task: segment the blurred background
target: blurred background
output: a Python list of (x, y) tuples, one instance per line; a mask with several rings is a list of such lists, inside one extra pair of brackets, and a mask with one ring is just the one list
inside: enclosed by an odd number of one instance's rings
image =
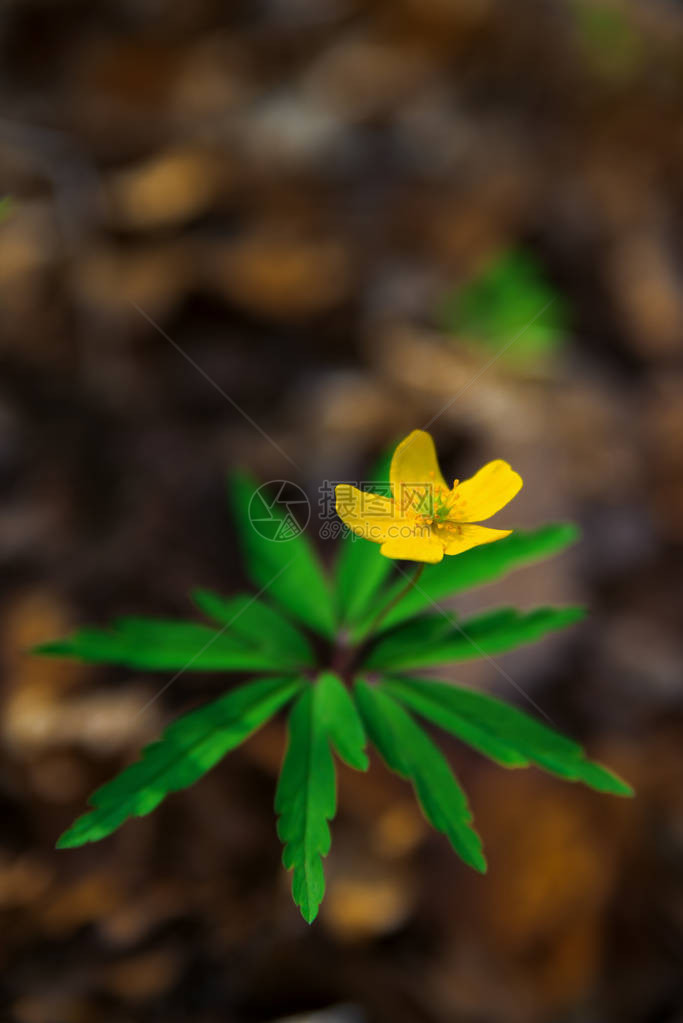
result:
[[(1, 1018), (24, 1023), (216, 1023), (307, 1019), (332, 1023), (679, 1023), (683, 1020), (683, 647), (680, 557), (683, 538), (683, 130), (683, 9), (673, 0), (533, 0), (518, 6), (495, 0), (99, 0), (4, 0), (0, 13), (0, 196), (6, 196), (0, 228), (0, 550), (2, 693), (0, 876)], [(448, 477), (467, 477), (489, 458), (507, 458), (526, 484), (499, 524), (529, 526), (566, 518), (581, 523), (583, 542), (564, 555), (474, 594), (459, 607), (585, 601), (591, 616), (565, 635), (496, 660), (557, 724), (635, 784), (634, 802), (603, 797), (536, 772), (506, 772), (440, 739), (468, 790), (491, 865), (487, 878), (469, 872), (418, 814), (409, 787), (375, 763), (368, 777), (344, 769), (322, 916), (309, 928), (292, 905), (271, 809), (285, 726), (275, 721), (196, 786), (99, 845), (57, 854), (52, 846), (94, 787), (119, 770), (171, 717), (224, 690), (227, 679), (188, 672), (150, 705), (167, 678), (27, 657), (31, 644), (127, 613), (192, 616), (187, 591), (199, 584), (232, 594), (246, 585), (223, 489), (227, 470), (246, 465), (263, 480), (288, 478), (304, 488), (315, 505), (322, 480), (367, 479), (376, 456), (408, 431), (430, 423)], [(517, 702), (518, 696), (494, 665), (464, 665), (453, 677)], [(308, 527), (328, 564), (336, 548)]]

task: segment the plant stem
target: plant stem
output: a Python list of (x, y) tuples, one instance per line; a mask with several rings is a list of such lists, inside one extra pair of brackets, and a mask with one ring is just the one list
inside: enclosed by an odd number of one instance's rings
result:
[(407, 594), (418, 582), (425, 567), (425, 562), (419, 563), (415, 572), (409, 579), (407, 584), (389, 602), (378, 614), (372, 621), (365, 636), (366, 641), (375, 632), (379, 624), (383, 621), (386, 616)]

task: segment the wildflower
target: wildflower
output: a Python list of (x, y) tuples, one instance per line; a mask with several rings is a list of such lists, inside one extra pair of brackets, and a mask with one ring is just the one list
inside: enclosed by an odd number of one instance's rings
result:
[(522, 487), (522, 479), (505, 461), (497, 460), (487, 463), (470, 479), (460, 482), (457, 478), (449, 489), (440, 471), (432, 437), (423, 430), (415, 430), (397, 446), (392, 459), (390, 473), (391, 498), (361, 491), (347, 483), (336, 486), (336, 509), (343, 521), (357, 535), (380, 544), (385, 557), (433, 563), (440, 562), (444, 555), (456, 555), (476, 546), (492, 542), (509, 535), (511, 531), (485, 527), (477, 524), (489, 518), (511, 501)]

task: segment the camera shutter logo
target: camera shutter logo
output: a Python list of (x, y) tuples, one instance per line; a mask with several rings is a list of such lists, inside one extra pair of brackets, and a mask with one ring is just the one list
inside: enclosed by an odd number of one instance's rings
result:
[(248, 510), (249, 519), (254, 529), (264, 538), (274, 542), (286, 542), (295, 538), (303, 532), (308, 524), (311, 514), (311, 507), (307, 495), (297, 484), (284, 480), (274, 480), (261, 485), (252, 495)]

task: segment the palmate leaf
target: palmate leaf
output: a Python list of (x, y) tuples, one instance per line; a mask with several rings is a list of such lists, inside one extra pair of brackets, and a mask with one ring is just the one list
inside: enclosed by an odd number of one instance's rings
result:
[(259, 646), (260, 637), (238, 634), (235, 628), (220, 628), (196, 623), (137, 618), (125, 618), (115, 621), (111, 629), (85, 628), (76, 631), (72, 636), (40, 645), (33, 651), (42, 655), (74, 657), (92, 663), (107, 663), (147, 670), (263, 671), (268, 670), (281, 671), (305, 666), (311, 660)]
[[(315, 553), (303, 533), (279, 541), (266, 538), (255, 529), (250, 519), (250, 506), (259, 485), (246, 474), (234, 474), (230, 482), (230, 493), (235, 513), (235, 520), (246, 562), (247, 570), (251, 582), (290, 615), (325, 637), (333, 636), (335, 629), (334, 605), (330, 587)], [(268, 510), (273, 517), (284, 520), (283, 514), (276, 506)]]
[(587, 759), (581, 746), (506, 703), (487, 695), (445, 682), (400, 676), (384, 678), (382, 685), (383, 689), (410, 709), (455, 735), (468, 745), (506, 767), (526, 767), (533, 764), (566, 780), (581, 782), (600, 791), (622, 796), (630, 796), (634, 793), (629, 785), (605, 767)]
[[(446, 557), (438, 564), (426, 566), (418, 585), (406, 594), (396, 606), (391, 609), (382, 623), (382, 630), (385, 631), (427, 609), (440, 600), (496, 580), (512, 570), (558, 553), (576, 541), (579, 535), (578, 528), (571, 524), (551, 524), (532, 531), (517, 530), (508, 537), (467, 551), (455, 557)], [(378, 598), (377, 606), (385, 606), (405, 586), (406, 578), (401, 578)], [(374, 615), (367, 615), (357, 633), (362, 636)], [(373, 546), (368, 540), (366, 546)]]
[[(453, 616), (431, 615), (408, 622), (387, 634), (383, 634), (369, 653), (364, 663), (365, 667), (384, 670), (405, 670), (471, 659), (504, 652), (541, 638), (549, 632), (564, 628), (580, 620), (586, 612), (581, 607), (540, 608), (524, 614), (513, 608), (505, 608), (486, 613), (459, 623)], [(432, 631), (431, 642), (425, 643), (425, 631)]]
[(331, 837), (328, 821), (334, 817), (336, 810), (336, 788), (335, 767), (330, 745), (334, 746), (340, 756), (356, 769), (366, 770), (368, 763), (364, 750), (365, 736), (363, 727), (351, 697), (337, 676), (330, 672), (324, 672), (315, 684), (306, 688), (295, 703), (289, 717), (289, 740), (276, 793), (275, 808), (279, 815), (278, 834), (284, 844), (283, 863), (286, 868), (293, 868), (292, 895), (305, 920), (310, 923), (315, 919), (325, 888), (322, 859), (330, 851)]
[(361, 679), (356, 682), (355, 696), (369, 736), (390, 769), (411, 781), (425, 816), (436, 829), (446, 834), (456, 852), (468, 865), (481, 872), (486, 872), (486, 861), (483, 854), (480, 837), (471, 825), (472, 818), (465, 795), (442, 754), (404, 708), (381, 687), (371, 687)]
[[(335, 582), (338, 616), (342, 625), (351, 626), (362, 620), (365, 615), (376, 613), (374, 598), (392, 570), (393, 562), (381, 554), (379, 545), (357, 536), (350, 531), (343, 536), (336, 565)], [(391, 452), (380, 461), (371, 475), (373, 480), (362, 488), (384, 496), (391, 496), (391, 489), (388, 482), (391, 457)]]
[(95, 809), (76, 820), (57, 842), (58, 848), (72, 847), (99, 840), (113, 832), (130, 817), (146, 815), (156, 808), (168, 793), (189, 787), (211, 768), (227, 753), (263, 724), (279, 709), (294, 697), (304, 684), (301, 680), (289, 677), (256, 680), (178, 719), (167, 728), (160, 740), (145, 748), (141, 758), (112, 780), (94, 792), (89, 801)]

